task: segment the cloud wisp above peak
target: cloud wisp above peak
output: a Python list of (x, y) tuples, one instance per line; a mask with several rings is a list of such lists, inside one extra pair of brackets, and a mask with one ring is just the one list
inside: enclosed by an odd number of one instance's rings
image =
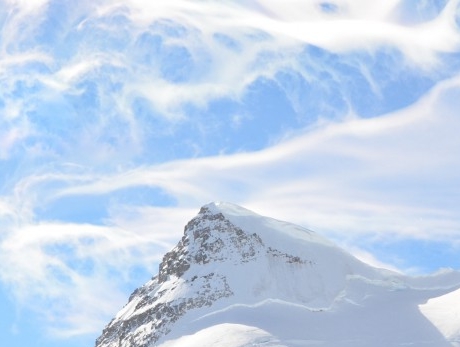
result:
[[(87, 175), (85, 179), (63, 175), (49, 178), (63, 181), (49, 198), (58, 200), (67, 196), (106, 195), (120, 190), (142, 186), (158, 188), (173, 198), (177, 205), (189, 208), (223, 196), (230, 200), (259, 205), (264, 200), (276, 205), (276, 201), (308, 201), (325, 200), (324, 205), (329, 207), (324, 213), (323, 219), (334, 211), (353, 209), (349, 194), (356, 194), (356, 211), (348, 214), (355, 216), (364, 215), (366, 211), (386, 211), (399, 210), (404, 213), (402, 206), (407, 206), (407, 212), (423, 214), (431, 211), (442, 216), (449, 213), (454, 217), (455, 196), (443, 196), (447, 189), (451, 191), (460, 165), (454, 150), (460, 145), (455, 134), (460, 122), (455, 115), (457, 96), (460, 92), (459, 79), (452, 79), (436, 87), (422, 99), (411, 107), (381, 117), (369, 119), (348, 119), (339, 123), (331, 122), (311, 129), (293, 138), (259, 151), (180, 160), (151, 166), (145, 166), (109, 175)], [(424, 228), (402, 236), (429, 238), (434, 227), (430, 224)], [(381, 223), (381, 230), (396, 234), (406, 229), (392, 224), (394, 217), (388, 216), (388, 225)], [(32, 188), (23, 190), (22, 196), (41, 195), (31, 193), (37, 188), (41, 190), (40, 186), (26, 183), (31, 177), (24, 181), (23, 186)], [(368, 224), (361, 223), (362, 228), (357, 228), (355, 223), (343, 223), (355, 226), (354, 232), (373, 233), (378, 230), (367, 228)], [(439, 195), (434, 203), (422, 197), (430, 191)], [(285, 208), (278, 206), (272, 210), (280, 211), (289, 210), (291, 206), (287, 203)], [(297, 219), (292, 214), (284, 219)], [(44, 183), (49, 179), (44, 175)], [(444, 236), (452, 236), (448, 231)], [(306, 208), (300, 203), (299, 208)]]

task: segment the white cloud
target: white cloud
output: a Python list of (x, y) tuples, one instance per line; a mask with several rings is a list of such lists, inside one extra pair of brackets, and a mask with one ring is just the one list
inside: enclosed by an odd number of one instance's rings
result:
[[(97, 92), (93, 97), (99, 103), (93, 119), (85, 121), (80, 133), (73, 134), (73, 141), (81, 146), (60, 146), (57, 151), (65, 152), (65, 158), (86, 158), (93, 164), (102, 161), (104, 157), (115, 157), (113, 153), (125, 152), (122, 158), (133, 157), (143, 152), (147, 133), (144, 122), (136, 114), (133, 105), (138, 98), (149, 101), (155, 117), (162, 117), (173, 123), (187, 118), (186, 107), (191, 104), (204, 110), (210, 101), (225, 97), (241, 101), (251, 84), (261, 78), (274, 79), (278, 72), (287, 70), (296, 73), (308, 82), (319, 79), (311, 70), (323, 71), (336, 78), (340, 87), (347, 81), (340, 81), (332, 67), (322, 62), (310, 67), (299, 54), (307, 44), (317, 45), (331, 52), (349, 53), (360, 50), (372, 54), (386, 48), (400, 50), (407, 60), (404, 64), (415, 64), (429, 71), (443, 68), (439, 54), (456, 50), (459, 46), (459, 34), (453, 21), (458, 1), (451, 0), (440, 15), (431, 20), (415, 25), (407, 25), (393, 16), (401, 2), (394, 0), (379, 4), (369, 4), (364, 1), (335, 1), (336, 11), (326, 12), (321, 9), (320, 1), (291, 1), (282, 3), (274, 1), (224, 2), (185, 1), (181, 0), (150, 2), (131, 0), (84, 2), (64, 13), (67, 19), (64, 25), (58, 17), (55, 29), (47, 21), (53, 7), (46, 0), (32, 4), (22, 1), (7, 1), (5, 7), (17, 10), (12, 11), (2, 35), (5, 46), (0, 53), (0, 71), (4, 76), (4, 93), (10, 117), (27, 119), (40, 105), (67, 102), (66, 98), (84, 94), (88, 85), (95, 84)], [(175, 48), (184, 48), (189, 55), (184, 72), (184, 81), (179, 82), (169, 79), (161, 71), (170, 59), (167, 52)], [(164, 56), (164, 60), (147, 63), (139, 57), (141, 48), (135, 46), (143, 35), (158, 35), (166, 52), (151, 53)], [(23, 97), (20, 106), (11, 95), (18, 84), (33, 86), (33, 92)], [(33, 129), (38, 143), (56, 135), (48, 129)], [(45, 43), (39, 41), (37, 35), (58, 30), (59, 34), (55, 42)], [(56, 111), (72, 118), (71, 112), (83, 102), (76, 102)], [(377, 95), (379, 87), (365, 68), (360, 67)], [(44, 122), (49, 115), (45, 111), (34, 118), (34, 125)], [(294, 109), (301, 113), (291, 92), (286, 90)], [(109, 129), (115, 134), (108, 141), (100, 134)], [(158, 27), (159, 22), (180, 32), (171, 34), (167, 29)], [(125, 131), (114, 130), (112, 125), (118, 122)], [(42, 66), (29, 71), (26, 66)]]
[(10, 156), (10, 152), (15, 145), (17, 143), (28, 135), (28, 129), (18, 128), (20, 127), (15, 127), (4, 132), (0, 132), (0, 160), (8, 158)]
[(75, 184), (56, 192), (50, 199), (71, 195), (106, 194), (125, 187), (147, 186), (158, 187), (170, 194), (181, 207), (192, 208), (213, 200), (227, 200), (243, 203), (262, 212), (330, 232), (341, 229), (353, 234), (379, 233), (404, 237), (433, 238), (458, 237), (459, 221), (456, 212), (457, 183), (460, 166), (456, 150), (460, 145), (456, 132), (460, 124), (455, 112), (459, 105), (460, 82), (457, 78), (439, 85), (420, 101), (406, 109), (374, 119), (349, 119), (339, 123), (326, 123), (310, 130), (299, 136), (258, 152), (243, 153), (198, 159), (189, 159), (136, 169)]
[(181, 22), (198, 26), (204, 33), (224, 31), (233, 38), (235, 29), (237, 33), (257, 29), (272, 35), (278, 47), (287, 47), (297, 42), (314, 44), (335, 51), (342, 51), (358, 49), (374, 49), (380, 46), (393, 46), (402, 50), (412, 61), (424, 64), (432, 62), (432, 56), (438, 52), (451, 52), (459, 47), (459, 35), (454, 22), (458, 0), (451, 0), (440, 15), (432, 21), (410, 26), (397, 21), (392, 15), (401, 2), (395, 0), (377, 4), (364, 1), (342, 1), (334, 2), (339, 10), (332, 15), (322, 11), (319, 2), (290, 1), (281, 3), (274, 1), (248, 2), (237, 5), (231, 2), (215, 4), (177, 1), (173, 2), (148, 4), (132, 0), (131, 5), (134, 10), (133, 14), (138, 22), (141, 15), (146, 23), (160, 17), (179, 18)]
[[(104, 322), (126, 300), (123, 285), (135, 279), (139, 280), (133, 273), (138, 266), (151, 273), (156, 271), (155, 266), (166, 249), (150, 230), (134, 230), (128, 231), (115, 226), (107, 227), (53, 223), (41, 223), (12, 228), (2, 239), (0, 257), (2, 264), (0, 277), (3, 282), (8, 283), (21, 306), (37, 310), (50, 324), (51, 331), (63, 337), (94, 332), (101, 328)], [(44, 304), (48, 308), (42, 311)]]
[(1, 50), (0, 56), (10, 51), (15, 52), (20, 52), (20, 44), (29, 37), (33, 36), (37, 21), (41, 21), (43, 17), (42, 16), (47, 6), (48, 0), (27, 1), (25, 0), (4, 0), (1, 5), (6, 13), (6, 17), (3, 26), (1, 34), (2, 40), (0, 44)]
[(348, 249), (355, 257), (364, 262), (370, 265), (378, 268), (387, 269), (396, 272), (401, 273), (401, 270), (397, 268), (393, 265), (391, 264), (385, 263), (377, 259), (376, 259), (374, 255), (370, 253), (354, 247), (352, 247)]
[[(238, 3), (232, 2), (216, 3), (178, 0), (174, 1), (147, 3), (143, 1), (132, 0), (128, 1), (96, 4), (90, 19), (96, 21), (122, 15), (129, 19), (132, 26), (130, 40), (135, 41), (142, 34), (160, 34), (164, 45), (171, 47), (184, 47), (190, 55), (195, 73), (186, 83), (179, 83), (163, 78), (159, 71), (160, 65), (129, 67), (130, 78), (123, 81), (125, 87), (121, 96), (124, 105), (132, 103), (132, 97), (141, 96), (152, 102), (152, 106), (161, 114), (175, 121), (185, 116), (182, 110), (184, 105), (192, 104), (204, 107), (210, 100), (226, 96), (238, 99), (252, 82), (261, 77), (272, 78), (276, 73), (288, 67), (296, 69), (301, 75), (306, 74), (295, 61), (296, 54), (306, 44), (316, 45), (333, 52), (367, 51), (372, 54), (380, 49), (393, 48), (402, 52), (407, 62), (428, 70), (441, 65), (438, 54), (458, 50), (460, 43), (460, 37), (454, 22), (457, 1), (451, 0), (440, 15), (430, 21), (415, 25), (407, 25), (394, 19), (392, 15), (400, 1), (390, 1), (380, 4), (371, 4), (361, 1), (341, 1), (335, 2), (340, 10), (333, 14), (322, 12), (319, 2), (290, 1), (286, 3), (267, 1)], [(186, 34), (168, 36), (151, 28), (150, 24), (167, 19), (183, 28)], [(214, 39), (216, 34), (223, 35), (232, 40), (234, 47), (230, 49)], [(77, 66), (87, 65), (87, 61), (63, 67), (62, 71), (74, 71)], [(269, 52), (273, 55), (269, 60), (262, 62), (260, 56)], [(122, 54), (126, 56), (129, 52), (125, 50)], [(130, 50), (130, 45), (122, 48)], [(105, 28), (109, 33), (112, 28)]]

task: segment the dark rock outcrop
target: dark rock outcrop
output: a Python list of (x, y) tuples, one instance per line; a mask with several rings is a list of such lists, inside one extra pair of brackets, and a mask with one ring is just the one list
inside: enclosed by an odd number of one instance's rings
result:
[[(246, 262), (257, 256), (261, 251), (263, 244), (261, 239), (256, 233), (248, 234), (228, 221), (222, 213), (214, 213), (206, 206), (201, 208), (199, 214), (186, 225), (183, 236), (174, 249), (165, 254), (159, 268), (159, 274), (146, 284), (132, 293), (124, 312), (110, 322), (96, 342), (96, 347), (147, 347), (170, 332), (171, 325), (187, 312), (192, 309), (211, 305), (217, 300), (234, 295), (223, 275), (213, 272), (203, 275), (185, 276), (192, 264), (203, 265), (213, 262), (223, 262), (233, 258), (239, 261)], [(186, 298), (174, 298), (174, 292), (185, 289), (193, 295)], [(163, 299), (166, 293), (175, 299)]]

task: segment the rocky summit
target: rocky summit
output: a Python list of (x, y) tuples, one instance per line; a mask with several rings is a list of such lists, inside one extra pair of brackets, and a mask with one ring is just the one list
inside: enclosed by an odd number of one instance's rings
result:
[(132, 293), (127, 304), (106, 327), (96, 342), (96, 347), (183, 347), (304, 346), (354, 347), (359, 346), (389, 347), (410, 344), (438, 347), (458, 346), (460, 327), (448, 330), (437, 315), (439, 305), (458, 296), (460, 284), (460, 272), (448, 271), (425, 277), (411, 277), (367, 265), (316, 233), (292, 224), (261, 216), (243, 208), (229, 203), (212, 203), (202, 207), (197, 216), (185, 226), (184, 235), (175, 248), (165, 254), (155, 277)]

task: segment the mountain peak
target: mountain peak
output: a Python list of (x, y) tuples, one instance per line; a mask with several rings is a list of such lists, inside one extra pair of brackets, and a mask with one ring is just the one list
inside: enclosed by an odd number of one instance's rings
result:
[(236, 204), (231, 203), (229, 202), (218, 201), (214, 202), (211, 202), (201, 207), (199, 214), (202, 213), (218, 214), (220, 213), (227, 216), (257, 216), (259, 215), (250, 210)]
[[(305, 328), (294, 330), (295, 325), (309, 324), (330, 319), (330, 324), (345, 324), (347, 320), (344, 314), (348, 310), (358, 317), (363, 328), (355, 329), (349, 336), (344, 331), (342, 338), (354, 339), (357, 331), (365, 334), (369, 312), (359, 307), (380, 305), (380, 301), (371, 298), (381, 295), (390, 301), (393, 291), (402, 291), (405, 307), (419, 302), (422, 296), (417, 291), (416, 300), (406, 300), (411, 284), (400, 275), (368, 266), (317, 234), (299, 226), (262, 216), (237, 205), (221, 202), (215, 202), (203, 206), (197, 215), (185, 227), (183, 236), (176, 246), (162, 258), (158, 275), (132, 293), (127, 304), (106, 327), (96, 343), (96, 347), (145, 347), (160, 346), (164, 347), (189, 345), (191, 341), (182, 339), (183, 335), (208, 334), (214, 335), (224, 327), (234, 329), (249, 338), (240, 345), (230, 343), (218, 345), (222, 347), (256, 345), (262, 340), (264, 346), (293, 346), (309, 344)], [(311, 332), (311, 338), (324, 339), (331, 334), (331, 328), (323, 327), (316, 332)], [(299, 344), (283, 345), (274, 336), (292, 339), (299, 334)], [(266, 318), (267, 314), (274, 319), (281, 318), (291, 322), (282, 329)], [(382, 324), (391, 324), (397, 329), (390, 315), (382, 318)], [(377, 345), (375, 340), (354, 346)], [(201, 341), (195, 346), (206, 346), (205, 341)], [(335, 341), (330, 346), (343, 346)], [(443, 346), (437, 339), (436, 347)], [(273, 312), (277, 312), (278, 317), (273, 317)], [(171, 345), (168, 341), (178, 341)]]
[(208, 212), (213, 214), (222, 213), (233, 213), (237, 212), (239, 214), (254, 214), (253, 212), (238, 205), (232, 203), (220, 201), (215, 201), (202, 206), (199, 213), (203, 211), (208, 211)]
[(176, 247), (165, 255), (159, 269), (159, 280), (161, 284), (171, 276), (181, 277), (190, 267), (192, 264), (203, 265), (210, 262), (239, 261), (247, 261), (250, 257), (254, 257), (257, 252), (257, 248), (264, 243), (256, 233), (250, 234), (234, 224), (228, 219), (228, 215), (238, 215), (234, 212), (244, 211), (247, 216), (249, 211), (236, 205), (225, 203), (211, 203), (203, 206), (197, 216), (187, 223), (185, 228), (184, 235)]

